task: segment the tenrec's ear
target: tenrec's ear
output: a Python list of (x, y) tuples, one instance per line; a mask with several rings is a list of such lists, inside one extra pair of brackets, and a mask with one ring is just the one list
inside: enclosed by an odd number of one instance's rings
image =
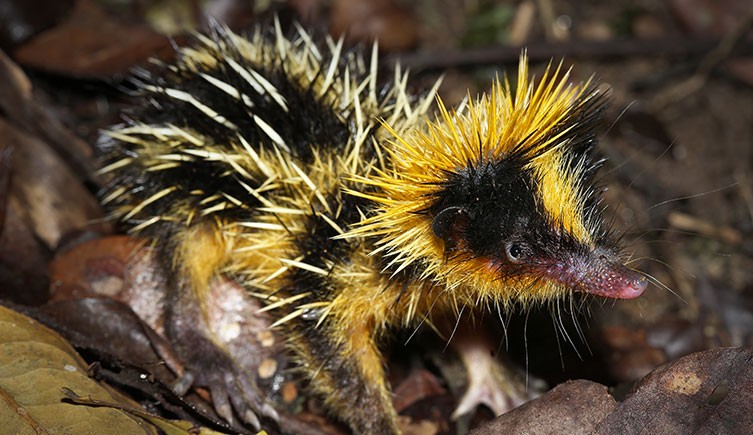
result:
[(442, 209), (434, 215), (432, 222), (432, 229), (435, 235), (444, 241), (446, 251), (450, 251), (456, 248), (468, 222), (468, 218), (466, 210), (462, 207), (458, 206), (450, 206)]

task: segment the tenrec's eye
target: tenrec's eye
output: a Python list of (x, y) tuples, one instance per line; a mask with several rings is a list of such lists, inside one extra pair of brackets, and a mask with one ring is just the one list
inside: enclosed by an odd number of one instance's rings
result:
[(515, 263), (516, 263), (522, 260), (524, 255), (524, 249), (521, 243), (515, 243), (511, 242), (506, 245), (506, 253), (509, 261)]

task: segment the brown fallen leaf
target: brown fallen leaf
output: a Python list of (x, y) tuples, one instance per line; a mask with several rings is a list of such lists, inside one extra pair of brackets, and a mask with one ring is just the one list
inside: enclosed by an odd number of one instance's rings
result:
[(91, 396), (87, 397), (81, 397), (74, 391), (65, 387), (61, 390), (65, 396), (74, 403), (94, 407), (99, 407), (117, 409), (141, 418), (148, 421), (167, 435), (212, 435), (221, 434), (224, 432), (219, 432), (203, 427), (197, 427), (192, 423), (187, 421), (166, 419), (146, 412), (141, 409), (114, 402), (109, 402), (93, 399)]
[(66, 76), (93, 78), (111, 77), (124, 74), (131, 68), (162, 52), (167, 53), (171, 51), (168, 38), (155, 32), (144, 26), (136, 26), (122, 23), (108, 15), (90, 0), (78, 0), (66, 21), (40, 34), (21, 46), (14, 52), (14, 56), (21, 65)]
[(33, 96), (33, 85), (21, 68), (16, 64), (4, 53), (0, 50), (0, 108), (10, 124), (40, 138), (62, 158), (70, 167), (75, 175), (82, 180), (95, 181), (94, 166), (92, 158), (92, 148), (84, 141), (73, 133), (42, 103)]
[(719, 348), (696, 353), (664, 365), (643, 378), (623, 402), (617, 404), (608, 393), (606, 386), (583, 380), (568, 382), (474, 430), (472, 434), (522, 433), (533, 434), (592, 434), (607, 435), (630, 434), (673, 434), (696, 433), (721, 434), (753, 433), (753, 348)]
[(111, 433), (115, 430), (120, 433), (143, 434), (156, 434), (157, 432), (142, 421), (125, 413), (108, 409), (74, 405), (63, 400), (62, 388), (66, 387), (83, 394), (132, 407), (139, 407), (136, 403), (88, 377), (86, 364), (65, 340), (48, 328), (21, 314), (0, 306), (0, 419), (3, 423), (2, 432), (7, 433)]
[(415, 403), (425, 398), (440, 395), (447, 394), (447, 390), (442, 387), (438, 379), (430, 372), (424, 369), (416, 369), (411, 372), (407, 378), (394, 389), (393, 396), (394, 394), (393, 404), (396, 410), (400, 412)]
[(609, 415), (597, 426), (596, 434), (614, 434), (701, 433), (716, 434), (753, 433), (753, 348), (717, 348), (687, 356), (656, 369), (637, 384), (630, 395)]
[(63, 237), (85, 229), (107, 232), (107, 224), (92, 224), (104, 216), (96, 199), (84, 186), (63, 160), (43, 141), (23, 131), (0, 119), (0, 137), (3, 141), (14, 145), (14, 150), (12, 166), (11, 195), (16, 197), (27, 209), (34, 233), (51, 249), (55, 248)]
[(3, 227), (6, 216), (6, 209), (9, 201), (10, 185), (12, 163), (13, 147), (11, 144), (4, 143), (0, 143), (0, 235), (3, 231)]
[(125, 305), (114, 300), (106, 298), (82, 298), (82, 299), (53, 302), (38, 308), (46, 320), (54, 322), (62, 335), (78, 348), (97, 350), (99, 354), (112, 355), (120, 360), (141, 368), (166, 385), (168, 385), (175, 380), (175, 376), (163, 363), (163, 354), (170, 345), (146, 325)]
[[(127, 236), (109, 236), (81, 243), (59, 252), (54, 259), (50, 262), (49, 269), (52, 279), (51, 300), (56, 301), (99, 296), (112, 296), (118, 294), (124, 285), (126, 265), (137, 253), (143, 242)], [(110, 280), (111, 285), (106, 285), (105, 280)], [(111, 288), (113, 284), (117, 284), (116, 288)]]
[(0, 153), (4, 159), (0, 168), (0, 178), (4, 178), (5, 191), (0, 193), (0, 279), (0, 299), (28, 305), (38, 305), (44, 303), (48, 298), (48, 276), (46, 272), (46, 265), (50, 257), (50, 252), (39, 239), (32, 229), (27, 208), (20, 200), (17, 195), (11, 195), (11, 162), (14, 156), (12, 144), (4, 143), (0, 138)]
[(511, 434), (521, 433), (532, 434), (591, 434), (598, 424), (612, 412), (616, 405), (615, 401), (608, 392), (607, 387), (590, 381), (581, 380), (567, 382), (556, 387), (542, 396), (519, 407), (471, 431), (472, 435)]
[(608, 360), (608, 369), (610, 374), (619, 381), (628, 382), (641, 378), (660, 365), (668, 361), (666, 355), (659, 349), (647, 343), (647, 331), (643, 329), (633, 329), (622, 326), (608, 326), (603, 328), (601, 334)]
[(333, 2), (331, 16), (330, 31), (337, 36), (344, 36), (353, 41), (366, 41), (370, 42), (378, 40), (380, 49), (386, 51), (403, 51), (415, 46), (418, 41), (417, 21), (412, 15), (409, 9), (400, 6), (391, 0), (339, 0)]
[(11, 49), (15, 46), (22, 43), (41, 31), (52, 26), (66, 15), (74, 4), (72, 0), (51, 1), (47, 0), (26, 0), (24, 1), (6, 1), (0, 9), (0, 47), (5, 50)]

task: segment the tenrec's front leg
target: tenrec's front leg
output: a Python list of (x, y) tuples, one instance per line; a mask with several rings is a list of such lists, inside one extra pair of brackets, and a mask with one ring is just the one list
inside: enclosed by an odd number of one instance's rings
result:
[(275, 419), (277, 414), (258, 389), (253, 373), (238, 365), (228, 353), (218, 338), (212, 334), (208, 319), (212, 285), (216, 285), (227, 250), (221, 234), (212, 224), (202, 224), (188, 229), (175, 241), (162, 248), (173, 250), (165, 256), (172, 259), (172, 284), (169, 291), (165, 323), (165, 331), (186, 368), (174, 387), (177, 393), (184, 394), (191, 386), (201, 386), (209, 389), (217, 413), (230, 423), (234, 423), (234, 413), (247, 423), (259, 428), (260, 424), (257, 413)]

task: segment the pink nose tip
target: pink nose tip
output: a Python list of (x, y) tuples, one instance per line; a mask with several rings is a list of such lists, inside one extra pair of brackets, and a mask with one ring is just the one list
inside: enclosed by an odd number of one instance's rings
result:
[(635, 298), (639, 296), (644, 292), (647, 287), (648, 282), (645, 276), (640, 276), (636, 278), (628, 280), (623, 287), (617, 291), (614, 297), (624, 299), (630, 299)]

